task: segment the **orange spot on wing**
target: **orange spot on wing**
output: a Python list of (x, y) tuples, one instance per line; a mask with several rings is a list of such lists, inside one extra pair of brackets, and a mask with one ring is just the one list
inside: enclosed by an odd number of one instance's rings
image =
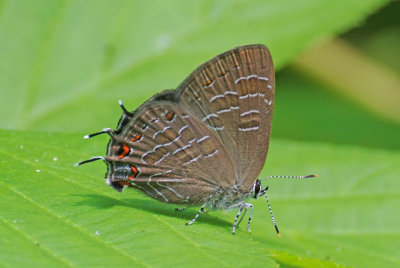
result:
[(130, 151), (130, 149), (128, 145), (124, 144), (122, 146), (122, 151), (118, 157), (120, 159), (126, 156)]
[(173, 111), (171, 111), (166, 114), (166, 119), (168, 120), (172, 120), (174, 118), (175, 114)]
[(130, 168), (132, 172), (132, 175), (127, 179), (131, 180), (137, 176), (139, 172), (137, 168), (135, 166), (131, 165)]
[(142, 136), (142, 134), (140, 133), (138, 134), (133, 138), (130, 140), (133, 142), (138, 141)]

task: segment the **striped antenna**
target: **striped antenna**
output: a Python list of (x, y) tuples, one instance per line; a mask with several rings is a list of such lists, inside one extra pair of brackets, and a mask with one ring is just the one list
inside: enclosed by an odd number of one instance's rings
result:
[[(267, 202), (270, 215), (275, 229), (277, 233), (278, 238), (282, 237), (280, 235), (280, 233), (276, 223), (272, 210), (267, 194), (265, 193), (265, 195)], [(268, 187), (266, 187), (265, 192), (269, 189), (268, 188)]]
[(88, 163), (93, 162), (99, 160), (107, 161), (106, 160), (106, 158), (102, 156), (95, 156), (97, 157), (93, 157), (87, 160), (85, 160), (81, 162), (75, 164), (74, 166), (78, 166)]
[(102, 131), (87, 135), (84, 136), (84, 139), (88, 139), (98, 135), (106, 133), (111, 136), (112, 136), (112, 135), (114, 132), (114, 130), (110, 128), (104, 128)]
[(312, 175), (300, 176), (280, 176), (280, 175), (264, 177), (265, 178), (263, 178), (259, 180), (262, 181), (266, 179), (274, 178), (278, 178), (293, 179), (300, 179), (311, 178), (315, 178), (319, 176), (315, 174)]

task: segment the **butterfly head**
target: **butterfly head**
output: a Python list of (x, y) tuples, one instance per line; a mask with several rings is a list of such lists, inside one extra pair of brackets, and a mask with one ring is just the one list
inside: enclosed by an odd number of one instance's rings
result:
[(252, 195), (253, 198), (256, 199), (261, 196), (263, 195), (262, 187), (261, 182), (261, 181), (257, 179), (254, 184), (253, 186)]

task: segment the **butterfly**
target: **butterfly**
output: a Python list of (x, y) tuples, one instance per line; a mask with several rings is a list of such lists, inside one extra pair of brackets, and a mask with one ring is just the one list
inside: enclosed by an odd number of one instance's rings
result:
[(249, 198), (258, 198), (265, 195), (276, 232), (280, 235), (266, 194), (268, 187), (263, 188), (261, 181), (273, 177), (298, 178), (309, 178), (317, 175), (300, 176), (270, 176), (259, 180), (258, 177), (265, 163), (269, 144), (274, 104), (275, 86), (274, 68), (270, 52), (266, 46), (257, 44), (237, 47), (217, 56), (201, 65), (193, 72), (174, 90), (165, 90), (153, 96), (132, 112), (128, 111), (120, 101), (123, 113), (115, 130), (108, 128), (85, 137), (90, 138), (106, 132), (110, 137), (106, 157), (99, 156), (78, 163), (78, 165), (102, 159), (107, 165), (106, 182), (113, 188), (120, 191), (127, 187), (133, 187), (162, 202), (188, 206), (201, 206), (200, 210), (188, 224), (191, 225), (206, 208), (212, 210), (238, 208), (232, 229), (233, 234), (248, 209), (250, 209), (247, 227), (249, 233), (253, 210), (253, 204), (245, 202)]

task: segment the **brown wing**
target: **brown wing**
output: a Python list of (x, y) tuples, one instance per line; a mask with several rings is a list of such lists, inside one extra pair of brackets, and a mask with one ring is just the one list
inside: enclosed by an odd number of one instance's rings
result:
[(135, 187), (146, 193), (152, 197), (161, 201), (171, 203), (186, 203), (190, 205), (199, 204), (205, 202), (213, 192), (232, 185), (235, 177), (233, 162), (215, 133), (211, 131), (199, 120), (182, 109), (179, 103), (164, 100), (158, 101), (150, 100), (139, 108), (134, 114), (132, 119), (122, 127), (120, 131), (111, 140), (108, 147), (108, 155), (106, 159), (109, 164), (107, 175), (108, 182), (116, 188), (127, 185)]
[(178, 87), (177, 98), (193, 115), (208, 125), (209, 129), (217, 135), (235, 162), (236, 170), (236, 184), (246, 190), (250, 188), (264, 165), (268, 149), (271, 127), (275, 87), (273, 63), (268, 49), (262, 45), (251, 45), (236, 48), (220, 55), (205, 63), (198, 68)]

